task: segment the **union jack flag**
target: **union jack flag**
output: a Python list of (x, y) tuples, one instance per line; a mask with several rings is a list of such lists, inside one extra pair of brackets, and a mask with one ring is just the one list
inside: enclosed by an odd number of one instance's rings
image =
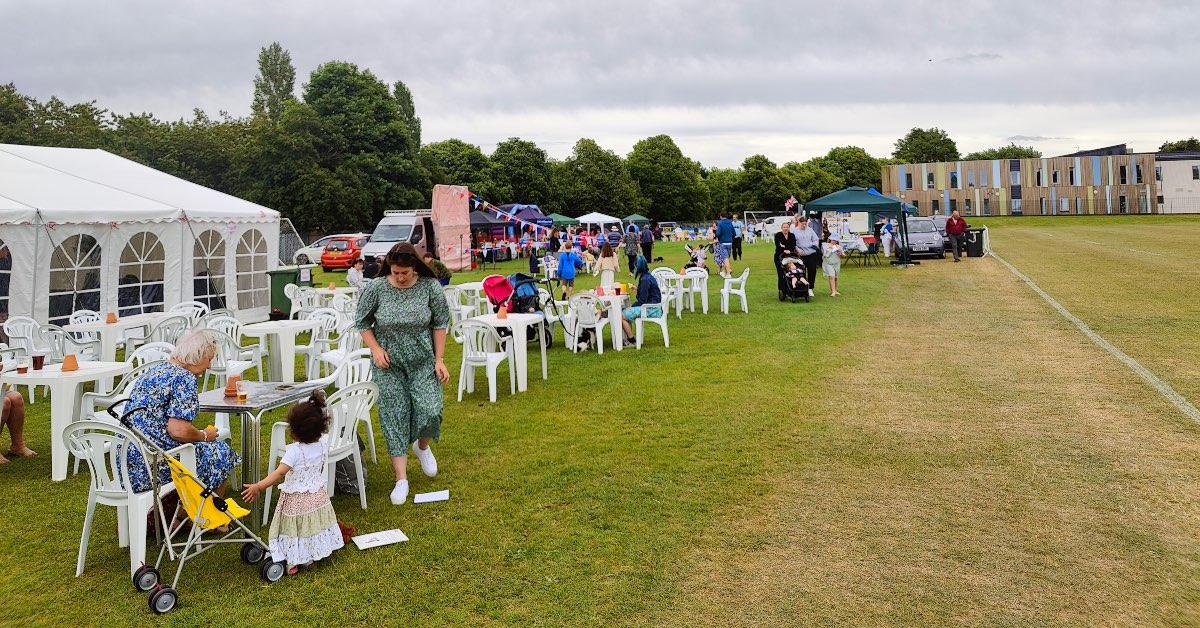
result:
[(791, 210), (798, 202), (794, 196), (791, 196), (785, 201), (784, 205), (786, 210)]

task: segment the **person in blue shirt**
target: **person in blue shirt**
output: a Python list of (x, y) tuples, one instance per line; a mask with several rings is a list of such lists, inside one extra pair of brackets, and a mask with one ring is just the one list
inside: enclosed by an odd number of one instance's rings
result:
[(639, 235), (641, 254), (648, 261), (653, 259), (652, 254), (652, 249), (655, 235), (653, 230), (649, 225), (641, 228)]
[(734, 231), (734, 235), (732, 243), (732, 256), (733, 260), (740, 260), (742, 257), (742, 248), (745, 225), (737, 214), (733, 214), (732, 224)]
[(638, 282), (635, 302), (631, 307), (624, 309), (621, 323), (626, 344), (632, 343), (633, 331), (632, 322), (641, 316), (643, 308), (647, 308), (646, 316), (653, 317), (658, 317), (662, 315), (661, 305), (662, 295), (656, 279), (650, 272), (645, 256), (639, 256), (635, 263), (635, 272)]
[(563, 243), (562, 251), (558, 254), (558, 277), (564, 288), (564, 299), (569, 299), (573, 291), (576, 274), (576, 270), (584, 266), (583, 260), (578, 254), (574, 252), (571, 242), (569, 240)]
[(722, 277), (727, 278), (731, 276), (731, 265), (730, 260), (735, 232), (733, 223), (728, 214), (722, 213), (716, 227), (714, 237), (716, 241), (714, 249), (715, 261)]

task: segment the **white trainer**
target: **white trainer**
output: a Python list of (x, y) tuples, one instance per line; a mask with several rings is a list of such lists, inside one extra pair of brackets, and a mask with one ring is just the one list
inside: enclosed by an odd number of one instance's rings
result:
[(423, 473), (428, 477), (435, 477), (438, 471), (437, 462), (432, 451), (431, 446), (427, 446), (425, 449), (421, 449), (415, 441), (412, 445), (412, 449), (419, 461)]
[(395, 486), (390, 495), (391, 502), (395, 505), (400, 505), (406, 502), (409, 489), (409, 484), (407, 480), (398, 480), (395, 484)]

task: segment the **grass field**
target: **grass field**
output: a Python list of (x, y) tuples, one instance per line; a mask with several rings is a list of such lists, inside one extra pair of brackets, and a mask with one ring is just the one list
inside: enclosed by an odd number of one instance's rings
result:
[[(558, 347), (551, 354), (549, 382), (531, 377), (529, 392), (486, 403), (486, 392), (447, 406), (437, 479), (415, 475), (414, 492), (450, 488), (452, 501), (429, 506), (389, 505), (390, 474), (384, 464), (369, 467), (369, 510), (350, 498), (334, 498), (340, 517), (364, 530), (400, 527), (413, 539), (403, 546), (364, 552), (346, 548), (320, 568), (268, 587), (231, 552), (213, 552), (200, 559), (181, 580), (181, 606), (165, 623), (191, 625), (237, 618), (238, 623), (321, 622), (334, 618), (341, 623), (727, 625), (834, 624), (1194, 624), (1200, 621), (1200, 428), (1083, 336), (994, 260), (932, 261), (907, 270), (849, 267), (842, 280), (843, 297), (793, 305), (776, 302), (769, 246), (749, 247), (751, 314), (720, 315), (714, 287), (710, 313), (671, 318), (672, 347), (572, 355)], [(1197, 272), (1190, 243), (1200, 240), (1200, 220), (1131, 218), (991, 221), (993, 248), (1115, 344), (1197, 402), (1195, 307), (1185, 295)], [(85, 575), (72, 578), (88, 481), (84, 475), (50, 483), (45, 401), (33, 406), (28, 439), (44, 456), (0, 467), (0, 550), (6, 557), (0, 593), (7, 601), (2, 623), (133, 623), (150, 612), (126, 579), (127, 554), (117, 547), (112, 509), (98, 510)], [(678, 267), (684, 255), (675, 245), (667, 262)], [(456, 347), (447, 360), (457, 375)]]

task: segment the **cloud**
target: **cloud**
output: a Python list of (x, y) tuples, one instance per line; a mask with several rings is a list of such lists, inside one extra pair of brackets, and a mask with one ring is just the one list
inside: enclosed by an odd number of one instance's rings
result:
[(941, 59), (945, 62), (956, 63), (975, 63), (998, 60), (1003, 58), (1001, 54), (989, 52), (983, 53), (972, 53)]
[(1040, 142), (1066, 140), (1070, 140), (1072, 138), (1066, 137), (1058, 137), (1038, 135), (1021, 135), (1019, 134), (1006, 137), (1004, 141), (1015, 142)]
[(368, 68), (385, 81), (404, 80), (412, 89), (428, 142), (455, 136), (487, 147), (512, 135), (535, 139), (559, 157), (581, 136), (617, 150), (653, 133), (669, 133), (707, 165), (735, 165), (752, 152), (763, 152), (778, 162), (824, 153), (830, 146), (856, 143), (886, 155), (895, 139), (914, 126), (944, 127), (962, 146), (994, 146), (1032, 126), (1099, 145), (1150, 138), (1148, 149), (1200, 127), (1200, 83), (1177, 79), (1194, 74), (1200, 43), (1191, 31), (1200, 20), (1200, 3), (1167, 3), (1148, 14), (1136, 4), (1099, 0), (1081, 13), (1073, 3), (965, 0), (948, 12), (935, 3), (833, 2), (810, 0), (597, 0), (591, 3), (472, 0), (445, 2), (344, 0), (335, 7), (322, 0), (211, 1), (165, 4), (148, 0), (119, 0), (91, 5), (0, 0), (1, 80), (41, 99), (55, 94), (69, 101), (91, 101), (116, 112), (152, 112), (165, 119), (189, 117), (193, 108), (248, 114), (258, 49), (276, 40), (291, 52), (297, 71), (297, 90), (317, 65), (337, 58)]

